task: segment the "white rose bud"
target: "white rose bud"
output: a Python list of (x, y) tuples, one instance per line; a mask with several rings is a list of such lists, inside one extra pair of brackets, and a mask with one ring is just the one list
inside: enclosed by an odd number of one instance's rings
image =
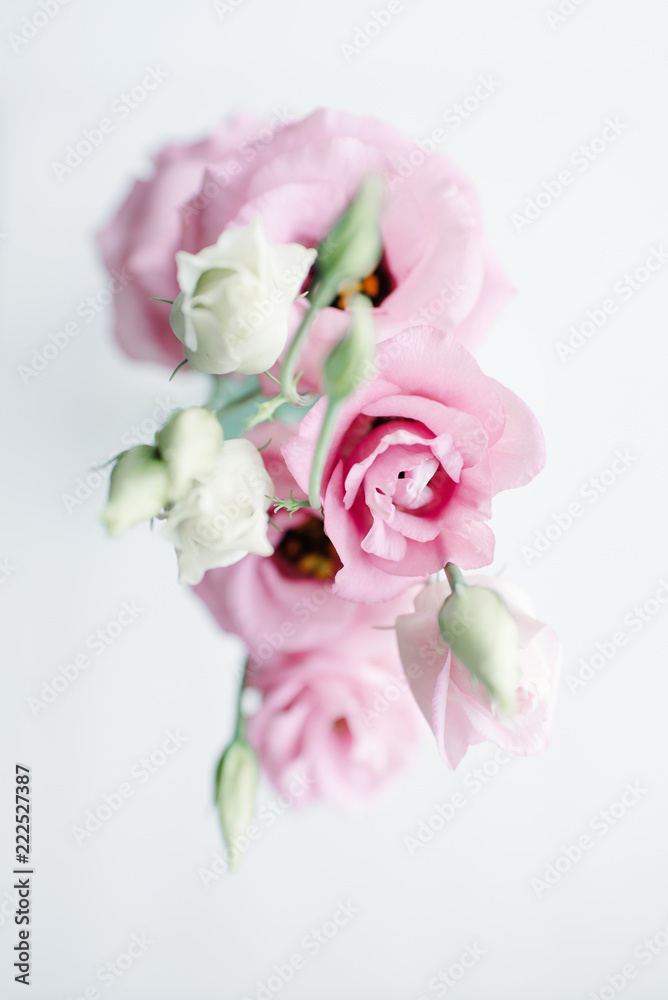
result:
[(439, 628), (443, 639), (455, 657), (475, 679), (482, 683), (507, 717), (517, 714), (517, 693), (520, 683), (519, 652), (519, 630), (515, 618), (499, 594), (488, 588), (466, 584), (460, 570), (448, 563), (446, 570), (453, 592), (445, 601), (439, 613)]
[(155, 436), (155, 442), (162, 458), (166, 464), (170, 483), (170, 500), (175, 501), (183, 497), (191, 487), (194, 480), (206, 474), (212, 469), (223, 442), (223, 431), (217, 417), (211, 410), (201, 407), (192, 407), (176, 413)]
[(116, 536), (138, 523), (156, 516), (167, 504), (169, 497), (169, 480), (167, 468), (160, 459), (155, 448), (142, 444), (129, 450), (120, 455), (111, 474), (108, 504), (100, 517), (110, 535)]
[(219, 763), (216, 778), (216, 796), (223, 835), (228, 848), (230, 869), (235, 872), (238, 867), (240, 854), (237, 842), (246, 832), (254, 814), (259, 770), (256, 754), (252, 747), (242, 738), (237, 738), (228, 746)]
[(196, 479), (189, 493), (170, 508), (166, 521), (166, 532), (177, 549), (180, 582), (193, 585), (199, 583), (207, 570), (233, 564), (249, 553), (265, 556), (272, 555), (273, 549), (267, 537), (268, 518), (267, 512), (274, 489), (259, 452), (246, 438), (224, 441), (212, 468), (208, 473)]
[(233, 372), (257, 374), (271, 368), (284, 348), (288, 332), (288, 318), (291, 307), (316, 256), (316, 251), (297, 244), (272, 245), (266, 240), (260, 220), (256, 218), (248, 227), (224, 230), (215, 246), (207, 247), (195, 255), (181, 251), (176, 254), (178, 283), (181, 290), (170, 311), (170, 323), (173, 331), (184, 346), (186, 358), (193, 369), (204, 373), (223, 374)]

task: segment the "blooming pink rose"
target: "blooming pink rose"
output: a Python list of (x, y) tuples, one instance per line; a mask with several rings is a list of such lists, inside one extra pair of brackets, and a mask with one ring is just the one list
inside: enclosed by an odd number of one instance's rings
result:
[(299, 802), (322, 798), (343, 807), (362, 803), (408, 762), (417, 745), (421, 726), (420, 716), (400, 667), (394, 632), (358, 627), (330, 643), (305, 652), (280, 655), (251, 675), (251, 685), (263, 693), (262, 705), (249, 721), (248, 734), (270, 779), (280, 791), (289, 790), (290, 782), (300, 775), (309, 778), (309, 786)]
[[(334, 592), (345, 599), (365, 603), (390, 599), (412, 584), (442, 569), (448, 560), (468, 569), (489, 565), (494, 555), (494, 535), (486, 522), (491, 514), (491, 499), (496, 492), (526, 484), (544, 465), (544, 445), (541, 430), (527, 406), (509, 390), (483, 373), (471, 355), (454, 336), (425, 326), (410, 328), (379, 345), (376, 361), (378, 376), (364, 384), (342, 405), (320, 487), (326, 531), (343, 565), (336, 577)], [(323, 396), (305, 417), (297, 435), (282, 448), (289, 469), (302, 489), (307, 490), (311, 464), (328, 401)]]
[(308, 649), (321, 642), (328, 643), (352, 624), (359, 615), (359, 605), (342, 600), (331, 593), (334, 576), (340, 565), (333, 547), (325, 535), (321, 518), (301, 509), (292, 518), (284, 511), (270, 515), (280, 528), (269, 525), (268, 538), (275, 550), (271, 557), (261, 557), (250, 554), (231, 566), (209, 571), (194, 589), (225, 631), (240, 636), (256, 660), (264, 662), (279, 651)]
[(98, 243), (107, 269), (121, 274), (125, 282), (115, 299), (115, 336), (122, 349), (132, 358), (159, 362), (173, 367), (183, 360), (183, 347), (171, 330), (169, 322), (169, 306), (152, 300), (152, 296), (174, 300), (179, 291), (176, 275), (175, 253), (182, 247), (182, 223), (181, 207), (199, 192), (206, 169), (210, 174), (213, 185), (224, 186), (243, 142), (255, 124), (250, 119), (237, 118), (205, 140), (193, 143), (168, 145), (153, 158), (154, 173), (149, 179), (137, 181), (114, 218), (98, 235)]
[[(249, 225), (259, 213), (268, 239), (276, 244), (296, 242), (308, 247), (317, 246), (355, 194), (363, 177), (371, 171), (383, 173), (387, 182), (382, 221), (384, 259), (365, 289), (374, 301), (377, 335), (381, 341), (396, 323), (425, 322), (454, 332), (470, 347), (479, 341), (508, 297), (511, 290), (483, 234), (479, 205), (473, 186), (444, 155), (433, 155), (403, 178), (396, 169), (416, 151), (415, 143), (375, 120), (320, 109), (304, 119), (286, 126), (265, 144), (246, 145), (242, 141), (246, 125), (222, 130), (210, 141), (192, 146), (170, 147), (156, 159), (156, 174), (150, 182), (140, 182), (100, 238), (107, 267), (126, 268), (134, 279), (117, 297), (117, 338), (130, 356), (162, 360), (172, 365), (183, 359), (180, 345), (171, 332), (164, 305), (149, 302), (150, 295), (174, 298), (178, 291), (173, 257), (177, 248), (195, 253), (215, 243), (224, 229)], [(347, 324), (346, 312), (330, 307), (320, 313), (298, 367), (305, 370), (304, 387), (317, 384), (321, 362)], [(295, 329), (306, 306), (302, 300), (293, 305), (291, 328)]]
[(426, 586), (415, 600), (415, 613), (399, 616), (396, 622), (398, 645), (406, 674), (418, 704), (433, 730), (440, 755), (449, 767), (456, 768), (469, 746), (486, 741), (492, 741), (512, 755), (526, 755), (538, 753), (547, 747), (554, 713), (561, 656), (559, 641), (554, 631), (534, 618), (528, 598), (519, 589), (495, 577), (480, 576), (469, 579), (469, 583), (492, 589), (500, 595), (517, 623), (519, 632), (519, 663), (520, 685), (516, 693), (519, 712), (512, 720), (500, 720), (494, 713), (489, 695), (483, 685), (474, 683), (469, 673), (450, 652), (439, 631), (438, 612), (450, 593), (449, 584), (441, 582)]
[[(397, 614), (409, 610), (412, 605), (410, 594), (381, 605), (366, 606), (343, 600), (332, 593), (334, 577), (341, 565), (334, 547), (325, 534), (322, 518), (313, 511), (302, 509), (291, 516), (284, 510), (270, 515), (278, 527), (269, 526), (268, 536), (275, 552), (269, 558), (250, 554), (231, 566), (208, 571), (193, 591), (202, 599), (223, 629), (241, 637), (255, 661), (262, 664), (279, 652), (307, 650), (332, 641), (343, 632), (357, 627), (392, 624)], [(292, 490), (296, 499), (304, 496), (287, 470), (281, 454), (281, 447), (297, 429), (276, 421), (269, 430), (266, 425), (254, 429), (249, 436), (256, 446), (263, 444), (271, 433), (271, 443), (261, 453), (278, 497), (287, 497)]]

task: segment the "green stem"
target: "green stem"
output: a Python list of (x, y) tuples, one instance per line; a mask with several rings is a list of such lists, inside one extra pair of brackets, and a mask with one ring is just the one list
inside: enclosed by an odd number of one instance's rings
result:
[(294, 405), (300, 405), (304, 402), (296, 390), (295, 375), (298, 359), (318, 310), (330, 304), (336, 291), (319, 283), (315, 288), (307, 310), (298, 329), (293, 338), (281, 368), (281, 378), (280, 382), (283, 395)]
[(219, 807), (219, 789), (221, 773), (226, 753), (235, 742), (245, 739), (245, 720), (241, 709), (243, 693), (245, 688), (245, 682), (249, 664), (249, 660), (247, 657), (239, 687), (236, 704), (236, 716), (234, 737), (225, 747), (218, 761), (215, 774), (214, 787), (214, 801)]
[(217, 417), (226, 416), (253, 401), (262, 399), (264, 398), (262, 393), (256, 390), (253, 390), (248, 393), (235, 400), (231, 403), (219, 409), (214, 411)]
[(460, 569), (454, 563), (448, 562), (445, 567), (445, 573), (449, 584), (453, 593), (458, 589), (468, 586), (464, 577)]
[(336, 419), (340, 408), (340, 401), (330, 400), (324, 418), (311, 468), (309, 483), (309, 505), (316, 510), (321, 506), (320, 495), (320, 487), (329, 448), (334, 432)]
[(242, 701), (245, 688), (245, 683), (249, 665), (249, 659), (247, 657), (239, 687), (236, 706), (236, 716), (235, 733), (233, 742), (245, 738), (245, 720), (242, 711)]

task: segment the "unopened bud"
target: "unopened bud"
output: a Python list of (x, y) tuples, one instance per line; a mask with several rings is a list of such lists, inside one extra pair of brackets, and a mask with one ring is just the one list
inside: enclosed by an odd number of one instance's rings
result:
[(225, 751), (219, 763), (216, 778), (216, 796), (223, 835), (228, 848), (231, 871), (237, 870), (240, 856), (238, 841), (246, 832), (254, 814), (259, 772), (257, 757), (252, 747), (243, 738), (236, 738)]
[(318, 280), (327, 288), (336, 289), (343, 282), (361, 280), (373, 272), (382, 257), (382, 237), (380, 227), (380, 215), (383, 191), (381, 175), (370, 174), (363, 180), (356, 196), (319, 246), (316, 267)]
[(438, 619), (441, 636), (455, 657), (474, 679), (483, 684), (507, 717), (517, 713), (516, 693), (520, 683), (519, 656), (519, 630), (516, 620), (501, 597), (491, 589), (475, 585), (467, 585), (460, 571), (449, 563), (445, 568), (453, 591), (441, 608)]
[(346, 334), (331, 351), (324, 364), (323, 376), (325, 392), (332, 400), (342, 400), (352, 393), (364, 379), (375, 354), (375, 334), (372, 316), (372, 303), (365, 295), (356, 295), (351, 303), (352, 321)]
[(147, 445), (141, 445), (128, 450), (119, 456), (111, 474), (108, 504), (100, 517), (110, 535), (117, 536), (137, 523), (152, 518), (164, 508), (169, 499), (169, 480), (167, 468), (159, 457), (157, 449)]
[(221, 448), (223, 440), (223, 432), (217, 417), (211, 410), (201, 407), (192, 407), (176, 413), (155, 437), (155, 443), (167, 467), (170, 487), (170, 500), (174, 502), (182, 498), (193, 485), (193, 480), (204, 476), (210, 472)]

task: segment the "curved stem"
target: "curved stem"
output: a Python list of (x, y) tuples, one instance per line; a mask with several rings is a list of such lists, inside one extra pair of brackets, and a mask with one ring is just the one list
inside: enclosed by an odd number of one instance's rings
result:
[(316, 510), (321, 506), (320, 495), (320, 490), (322, 478), (329, 448), (333, 435), (336, 420), (340, 407), (340, 401), (330, 400), (324, 418), (311, 468), (309, 483), (309, 505)]
[(236, 705), (236, 718), (234, 742), (245, 737), (245, 720), (242, 711), (242, 702), (245, 685), (250, 659), (248, 656), (246, 661), (240, 682)]
[(334, 296), (334, 291), (330, 288), (319, 284), (315, 288), (307, 310), (293, 338), (281, 368), (281, 390), (287, 400), (295, 405), (301, 405), (303, 401), (296, 390), (295, 375), (298, 360), (311, 326), (318, 310), (329, 304)]
[(462, 573), (458, 566), (452, 562), (448, 562), (444, 569), (447, 579), (453, 593), (458, 589), (468, 586)]

